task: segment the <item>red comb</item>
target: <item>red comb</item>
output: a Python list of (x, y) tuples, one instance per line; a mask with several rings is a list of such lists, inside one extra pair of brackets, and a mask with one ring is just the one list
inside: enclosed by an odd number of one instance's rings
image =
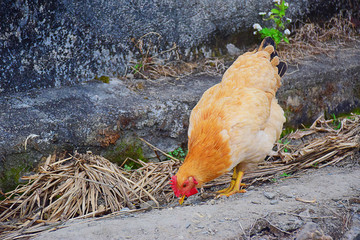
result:
[(170, 181), (171, 188), (173, 189), (174, 193), (178, 198), (180, 195), (179, 189), (177, 187), (177, 176), (173, 176)]

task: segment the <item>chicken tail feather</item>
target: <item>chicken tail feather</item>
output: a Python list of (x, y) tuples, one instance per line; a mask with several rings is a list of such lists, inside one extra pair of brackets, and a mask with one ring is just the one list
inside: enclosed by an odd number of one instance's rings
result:
[(287, 64), (285, 62), (281, 62), (277, 65), (278, 71), (278, 75), (281, 77), (284, 75), (287, 69)]
[(275, 52), (276, 48), (276, 45), (274, 41), (271, 37), (267, 37), (265, 38), (264, 38), (258, 49), (258, 51), (264, 50), (266, 47), (271, 45), (272, 46), (273, 46)]
[[(285, 73), (287, 69), (287, 64), (284, 62), (277, 60), (273, 61), (274, 58), (278, 57), (278, 54), (276, 50), (276, 45), (274, 41), (271, 37), (266, 37), (259, 46), (258, 51), (260, 51), (264, 50), (269, 52), (270, 54), (270, 60), (273, 64), (275, 66), (278, 68), (278, 74), (280, 77), (284, 76)], [(273, 47), (268, 47), (268, 46), (272, 46)]]

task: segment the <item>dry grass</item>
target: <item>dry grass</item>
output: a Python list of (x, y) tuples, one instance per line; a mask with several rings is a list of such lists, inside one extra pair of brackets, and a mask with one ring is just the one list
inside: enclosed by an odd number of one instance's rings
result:
[(288, 62), (293, 63), (307, 56), (321, 54), (326, 54), (331, 57), (339, 47), (344, 47), (351, 42), (360, 42), (359, 35), (354, 25), (351, 21), (351, 15), (344, 13), (330, 19), (330, 20), (322, 25), (322, 26), (316, 23), (310, 23), (300, 24), (299, 28), (292, 31), (296, 33), (290, 37), (290, 43), (288, 44), (282, 42), (279, 45), (278, 51), (281, 58)]
[[(89, 154), (77, 154), (64, 159), (56, 159), (55, 155), (49, 156), (37, 174), (23, 178), (29, 180), (28, 184), (19, 187), (13, 191), (6, 194), (7, 198), (0, 203), (0, 239), (12, 239), (25, 238), (35, 235), (39, 232), (53, 229), (55, 225), (72, 218), (84, 218), (119, 212), (122, 208), (127, 207), (133, 211), (143, 202), (154, 201), (157, 206), (171, 202), (175, 200), (168, 181), (182, 163), (175, 159), (157, 163), (147, 163), (137, 160), (143, 167), (127, 172), (100, 156)], [(293, 173), (308, 168), (321, 168), (338, 162), (350, 156), (359, 148), (360, 116), (355, 115), (350, 118), (341, 119), (340, 129), (335, 129), (332, 120), (317, 119), (309, 129), (297, 131), (285, 137), (295, 143), (277, 143), (277, 152), (257, 169), (246, 174), (244, 180), (251, 184), (258, 181), (265, 181), (273, 178), (282, 173)], [(219, 178), (206, 184), (205, 188), (228, 183), (230, 179), (229, 173)], [(148, 143), (153, 149), (155, 147)]]
[[(224, 62), (224, 57), (202, 58), (201, 57), (196, 60), (191, 62), (182, 60), (175, 42), (172, 47), (164, 51), (160, 51), (157, 47), (160, 43), (162, 36), (154, 31), (146, 34), (138, 39), (132, 39), (135, 48), (141, 56), (137, 62), (131, 61), (129, 66), (125, 74), (131, 73), (137, 78), (152, 80), (157, 80), (166, 77), (171, 77), (178, 79), (197, 73), (221, 76), (227, 69)], [(315, 23), (301, 23), (297, 29), (293, 29), (294, 34), (289, 38), (290, 42), (289, 45), (283, 42), (278, 45), (278, 52), (282, 59), (290, 63), (295, 63), (307, 56), (322, 54), (326, 54), (331, 57), (335, 55), (335, 51), (340, 47), (346, 47), (348, 43), (360, 42), (360, 38), (355, 26), (351, 21), (351, 16), (346, 13), (341, 13), (322, 25)]]
[(160, 51), (157, 46), (161, 44), (162, 36), (158, 33), (154, 32), (150, 32), (137, 39), (134, 38), (131, 40), (136, 50), (140, 56), (138, 61), (130, 61), (130, 65), (125, 72), (125, 78), (129, 72), (133, 74), (135, 78), (139, 78), (151, 80), (156, 80), (165, 77), (172, 77), (178, 79), (188, 76), (195, 73), (205, 72), (211, 75), (221, 75), (225, 70), (224, 62), (223, 59), (215, 58), (209, 58), (191, 62), (183, 61), (180, 56), (176, 43), (173, 43), (172, 47), (164, 51)]

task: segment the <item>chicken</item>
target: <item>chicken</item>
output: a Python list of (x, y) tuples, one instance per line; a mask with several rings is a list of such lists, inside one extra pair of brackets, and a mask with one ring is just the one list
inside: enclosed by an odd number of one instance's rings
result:
[(229, 187), (218, 192), (220, 197), (246, 191), (239, 188), (243, 185), (241, 181), (246, 170), (262, 161), (271, 151), (274, 143), (280, 136), (285, 119), (284, 112), (278, 103), (275, 95), (281, 84), (280, 78), (285, 74), (287, 67), (285, 63), (280, 61), (276, 51), (274, 41), (269, 37), (264, 39), (259, 48), (252, 52), (248, 52), (240, 56), (225, 73), (221, 82), (208, 89), (191, 112), (188, 133), (188, 154), (175, 176), (171, 178), (170, 183), (175, 195), (181, 199), (179, 201), (181, 205), (185, 198), (197, 193), (197, 188), (233, 169), (233, 175)]

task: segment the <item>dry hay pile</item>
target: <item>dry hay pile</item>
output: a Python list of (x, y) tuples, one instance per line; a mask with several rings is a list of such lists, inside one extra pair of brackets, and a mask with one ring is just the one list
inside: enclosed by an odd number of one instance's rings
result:
[(0, 238), (13, 239), (17, 236), (29, 236), (47, 228), (46, 224), (65, 221), (72, 218), (80, 218), (91, 217), (119, 211), (125, 207), (135, 209), (142, 203), (151, 200), (159, 207), (159, 202), (170, 202), (174, 197), (168, 186), (168, 181), (178, 168), (181, 162), (172, 160), (160, 163), (145, 163), (138, 160), (142, 167), (134, 171), (123, 170), (103, 157), (90, 154), (77, 154), (65, 159), (56, 159), (55, 155), (49, 156), (37, 174), (23, 177), (24, 181), (29, 179), (29, 183), (5, 194), (9, 197), (0, 203)]
[[(0, 203), (0, 239), (15, 239), (31, 237), (42, 231), (48, 231), (54, 229), (54, 223), (58, 224), (71, 218), (82, 218), (115, 213), (122, 214), (121, 208), (127, 207), (135, 212), (141, 203), (152, 200), (157, 206), (174, 201), (174, 196), (167, 181), (177, 170), (182, 162), (176, 160), (172, 160), (156, 163), (146, 163), (138, 161), (143, 167), (130, 171), (125, 171), (102, 157), (90, 154), (77, 154), (65, 159), (58, 159), (54, 156), (49, 156), (36, 175), (24, 177), (30, 182), (8, 193), (6, 199)], [(269, 180), (282, 173), (292, 173), (308, 168), (321, 168), (338, 162), (354, 154), (359, 147), (360, 117), (355, 115), (349, 118), (345, 118), (338, 122), (338, 126), (334, 126), (334, 120), (317, 119), (309, 129), (299, 130), (287, 136), (287, 141), (277, 144), (277, 153), (260, 165), (258, 169), (245, 175), (245, 181), (253, 183), (257, 181)], [(229, 173), (205, 185), (205, 188), (228, 183), (230, 179)], [(291, 145), (289, 141), (296, 142)]]

